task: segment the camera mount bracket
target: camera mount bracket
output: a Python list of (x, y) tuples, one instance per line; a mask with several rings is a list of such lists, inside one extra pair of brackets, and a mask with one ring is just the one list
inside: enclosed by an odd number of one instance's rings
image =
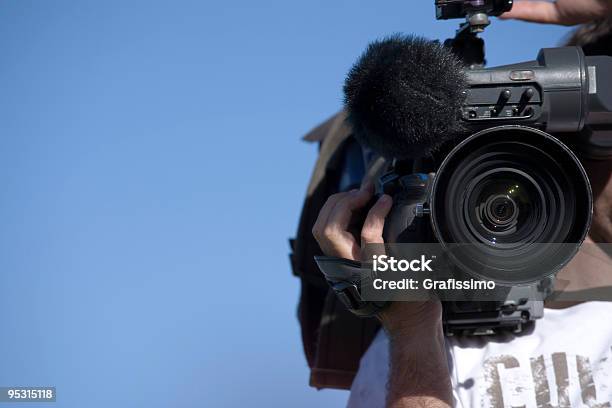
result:
[(444, 42), (444, 45), (452, 49), (455, 54), (461, 58), (470, 69), (482, 68), (486, 65), (484, 42), (478, 35), (484, 31), (486, 27), (490, 25), (490, 16), (498, 16), (510, 10), (513, 5), (513, 0), (436, 0), (436, 18), (440, 20), (465, 18), (465, 21), (461, 23), (453, 39), (449, 39)]

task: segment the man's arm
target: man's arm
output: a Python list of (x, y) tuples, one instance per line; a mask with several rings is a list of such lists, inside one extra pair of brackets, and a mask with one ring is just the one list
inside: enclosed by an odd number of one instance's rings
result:
[[(390, 371), (388, 382), (387, 406), (395, 408), (422, 407), (452, 407), (452, 392), (442, 326), (442, 308), (439, 301), (427, 302), (395, 302), (378, 316), (390, 339)], [(361, 252), (361, 246), (349, 231), (353, 213), (358, 211), (368, 203), (373, 194), (373, 185), (367, 184), (359, 190), (336, 194), (330, 197), (321, 210), (312, 232), (325, 255), (357, 260)], [(369, 211), (361, 231), (361, 245), (384, 243), (382, 236), (385, 219), (391, 208), (392, 198), (384, 194)]]
[(439, 302), (429, 302), (416, 306), (406, 302), (396, 302), (382, 315), (381, 319), (390, 339), (390, 372), (388, 382), (387, 406), (393, 408), (422, 407), (451, 407), (453, 403), (452, 391), (446, 353), (445, 342), (442, 327), (442, 310)]

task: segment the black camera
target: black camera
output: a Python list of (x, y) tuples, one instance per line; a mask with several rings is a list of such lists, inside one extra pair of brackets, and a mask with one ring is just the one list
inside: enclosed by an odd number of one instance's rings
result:
[[(386, 219), (383, 235), (386, 252), (416, 244), (418, 250), (434, 243), (444, 261), (442, 275), (499, 284), (500, 289), (489, 293), (462, 291), (457, 297), (434, 293), (443, 301), (445, 333), (489, 334), (499, 329), (522, 330), (523, 324), (543, 316), (543, 300), (553, 291), (556, 274), (574, 257), (590, 230), (593, 200), (590, 182), (578, 156), (594, 159), (612, 159), (612, 56), (586, 56), (580, 47), (543, 48), (535, 60), (485, 69), (484, 41), (477, 36), (490, 23), (489, 19), (511, 9), (512, 1), (490, 0), (436, 0), (437, 19), (465, 18), (455, 36), (442, 44), (413, 36), (394, 36), (371, 44), (349, 73), (344, 88), (348, 122), (365, 152), (373, 152), (379, 159), (365, 160), (371, 171), (380, 175), (377, 192), (393, 196), (393, 206)], [(315, 257), (318, 265), (341, 300), (358, 316), (371, 316), (396, 297), (370, 290), (378, 278), (374, 270), (329, 257)]]

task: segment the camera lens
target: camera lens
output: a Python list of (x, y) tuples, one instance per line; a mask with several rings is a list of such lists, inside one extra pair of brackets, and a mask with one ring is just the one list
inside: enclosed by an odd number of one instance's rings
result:
[(477, 208), (477, 214), (481, 223), (485, 224), (488, 229), (493, 233), (500, 233), (513, 230), (516, 225), (516, 221), (519, 211), (515, 202), (511, 196), (513, 188), (509, 187), (507, 196), (503, 194), (491, 195)]
[(502, 227), (507, 224), (510, 220), (514, 219), (518, 211), (514, 200), (508, 195), (491, 196), (487, 201), (486, 208), (486, 217), (488, 221), (494, 228), (498, 227)]
[(588, 232), (591, 220), (592, 194), (586, 173), (573, 153), (557, 139), (539, 130), (515, 126), (503, 126), (482, 131), (464, 140), (446, 157), (435, 176), (431, 198), (432, 224), (435, 236), (449, 251), (454, 263), (461, 269), (482, 278), (510, 284), (533, 282), (557, 271), (571, 259)]
[(466, 184), (463, 205), (463, 218), (474, 242), (499, 246), (508, 246), (514, 243), (526, 242), (529, 238), (542, 233), (546, 219), (546, 199), (536, 180), (523, 171), (509, 168), (493, 168), (474, 177)]

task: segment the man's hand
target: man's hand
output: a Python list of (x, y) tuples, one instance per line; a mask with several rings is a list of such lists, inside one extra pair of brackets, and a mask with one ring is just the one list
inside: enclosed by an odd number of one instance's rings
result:
[(511, 11), (503, 14), (500, 18), (505, 19), (515, 19), (546, 24), (573, 25), (587, 23), (607, 16), (612, 14), (612, 0), (559, 0), (550, 2), (548, 1), (534, 1), (524, 0), (522, 1), (516, 1)]
[(392, 200), (390, 196), (386, 195), (381, 196), (368, 213), (361, 231), (360, 244), (349, 230), (354, 213), (364, 208), (373, 196), (373, 187), (372, 183), (367, 183), (360, 189), (335, 194), (330, 197), (322, 208), (313, 228), (312, 232), (325, 255), (360, 261), (361, 253), (361, 245), (379, 243), (383, 243), (382, 233), (384, 225), (384, 221), (392, 206)]
[[(452, 405), (452, 397), (450, 379), (442, 329), (442, 309), (439, 301), (427, 302), (394, 302), (378, 316), (389, 335), (391, 367), (387, 402), (387, 406), (395, 408), (418, 407), (448, 407)], [(360, 244), (350, 230), (354, 216), (358, 211), (363, 209), (373, 196), (373, 186), (367, 183), (361, 189), (331, 195), (321, 210), (312, 231), (324, 254), (354, 260), (361, 260), (361, 245), (376, 243), (384, 243), (383, 236), (384, 222), (392, 206), (392, 198), (386, 195), (381, 196), (369, 211), (360, 231)]]
[[(361, 228), (360, 239), (361, 243), (357, 242), (353, 233), (349, 231), (354, 213), (363, 209), (373, 196), (373, 187), (371, 183), (366, 183), (361, 189), (332, 195), (323, 206), (313, 228), (312, 232), (325, 255), (338, 257), (352, 260), (361, 261), (361, 246), (368, 244), (384, 244), (383, 235), (385, 219), (392, 206), (392, 198), (387, 195), (382, 195), (369, 211)], [(409, 332), (412, 327), (424, 320), (436, 324), (441, 318), (441, 305), (437, 302), (395, 302), (378, 316), (384, 326), (390, 334)]]

